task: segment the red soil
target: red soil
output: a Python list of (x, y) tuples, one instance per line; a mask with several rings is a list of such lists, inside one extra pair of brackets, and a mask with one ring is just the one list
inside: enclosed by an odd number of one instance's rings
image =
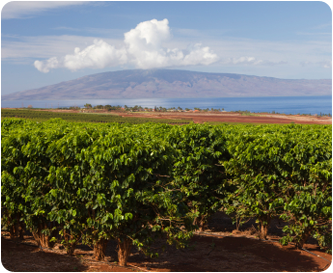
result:
[[(80, 271), (90, 272), (94, 271), (103, 272), (129, 272), (133, 271), (178, 272), (222, 271), (229, 272), (245, 271), (250, 272), (271, 272), (275, 271), (284, 272), (291, 271), (295, 272), (300, 271), (316, 272), (325, 270), (329, 267), (332, 256), (319, 250), (318, 246), (313, 244), (306, 244), (305, 248), (318, 255), (319, 254), (322, 258), (310, 254), (304, 251), (295, 250), (293, 245), (282, 247), (279, 243), (266, 242), (240, 234), (244, 237), (206, 236), (195, 235), (191, 241), (189, 249), (177, 249), (173, 246), (167, 246), (165, 251), (156, 259), (150, 259), (133, 249), (127, 267), (119, 267), (116, 262), (116, 243), (112, 241), (109, 242), (106, 252), (106, 259), (102, 262), (92, 261), (92, 250), (86, 246), (79, 246), (72, 257), (65, 255), (64, 250), (60, 250), (58, 245), (52, 250), (42, 250), (35, 246), (28, 245), (10, 240), (7, 232), (2, 232), (1, 245), (1, 254), (2, 264), (6, 270), (19, 272), (23, 271), (28, 272), (34, 271), (53, 272), (59, 271), (76, 272)], [(23, 243), (35, 244), (31, 236), (25, 236)], [(164, 242), (157, 242), (157, 246)]]
[(196, 123), (211, 122), (239, 123), (248, 123), (271, 124), (287, 124), (293, 122), (299, 124), (332, 124), (332, 118), (328, 117), (309, 116), (291, 115), (267, 114), (257, 114), (254, 116), (248, 116), (237, 113), (181, 113), (141, 113), (119, 114), (125, 117), (129, 116), (134, 117), (142, 117), (177, 119), (187, 119), (191, 120)]
[[(206, 112), (208, 113), (200, 112), (154, 112), (134, 113), (123, 111), (113, 111), (109, 112), (104, 110), (89, 110), (85, 112), (92, 112), (108, 114), (114, 114), (125, 117), (141, 117), (159, 119), (183, 119), (192, 121), (195, 123), (214, 122), (215, 123), (246, 123), (269, 124), (287, 124), (292, 122), (298, 124), (332, 124), (332, 118), (326, 116), (322, 117), (318, 116), (286, 115), (278, 114), (272, 114), (266, 113), (254, 114), (250, 116), (244, 115), (239, 114), (241, 113), (223, 112)], [(37, 111), (65, 112), (70, 113), (80, 113), (80, 110), (70, 110), (46, 109)], [(5, 108), (8, 109), (16, 109), (14, 108)]]

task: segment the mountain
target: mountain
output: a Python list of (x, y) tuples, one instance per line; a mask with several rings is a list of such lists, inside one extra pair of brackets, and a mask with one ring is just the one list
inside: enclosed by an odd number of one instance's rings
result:
[(35, 89), (15, 93), (2, 96), (2, 100), (55, 100), (78, 99), (104, 99), (127, 98), (193, 98), (216, 97), (291, 96), (311, 96), (332, 95), (332, 80), (328, 79), (313, 80), (297, 79), (281, 79), (270, 77), (263, 77), (237, 74), (223, 73), (211, 73), (166, 69), (136, 70), (127, 70), (101, 73), (85, 76), (77, 79)]

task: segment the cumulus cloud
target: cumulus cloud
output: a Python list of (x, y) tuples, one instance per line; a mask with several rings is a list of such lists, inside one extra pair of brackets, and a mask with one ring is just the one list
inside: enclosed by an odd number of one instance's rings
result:
[(113, 64), (122, 64), (126, 63), (127, 59), (126, 51), (123, 49), (118, 50), (113, 46), (110, 45), (102, 40), (94, 40), (94, 44), (87, 47), (81, 51), (79, 47), (75, 47), (73, 55), (67, 55), (59, 59), (57, 57), (53, 57), (45, 61), (41, 61), (35, 60), (34, 65), (40, 72), (48, 73), (51, 69), (61, 67), (65, 67), (73, 71), (84, 68), (103, 68), (109, 65), (110, 66)]
[(124, 40), (122, 45), (118, 48), (109, 44), (102, 40), (95, 40), (93, 45), (91, 45), (82, 50), (79, 48), (74, 48), (74, 54), (70, 54), (63, 57), (53, 57), (44, 61), (35, 60), (34, 65), (40, 71), (46, 73), (55, 68), (63, 67), (73, 71), (84, 68), (102, 68), (130, 64), (136, 67), (145, 69), (175, 66), (200, 65), (209, 65), (219, 60), (218, 56), (208, 47), (204, 47), (199, 43), (189, 46), (184, 50), (177, 48), (167, 48), (163, 46), (171, 37), (168, 20), (166, 19), (159, 21), (155, 19), (139, 23), (135, 28), (124, 34)]
[(59, 63), (59, 62), (56, 57), (53, 57), (43, 62), (36, 60), (34, 63), (35, 67), (40, 71), (46, 73), (48, 73), (51, 68), (55, 68), (58, 67)]
[(77, 46), (74, 50), (74, 55), (66, 55), (62, 62), (63, 66), (73, 71), (80, 69), (89, 67), (90, 68), (103, 68), (107, 66), (111, 66), (113, 64), (122, 64), (126, 63), (127, 59), (126, 50), (122, 49), (117, 50), (115, 47), (110, 45), (102, 40), (95, 40), (93, 45), (91, 45), (81, 51)]

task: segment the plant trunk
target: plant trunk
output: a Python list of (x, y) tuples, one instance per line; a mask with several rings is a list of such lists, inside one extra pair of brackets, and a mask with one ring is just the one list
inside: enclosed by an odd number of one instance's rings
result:
[(240, 221), (241, 221), (240, 217), (237, 217), (236, 215), (236, 220), (235, 225), (236, 223), (236, 230), (239, 231), (240, 225)]
[(15, 239), (15, 226), (14, 225), (10, 225), (9, 230), (10, 235), (10, 239)]
[(107, 239), (102, 238), (94, 244), (94, 248), (93, 251), (95, 259), (99, 261), (104, 260), (105, 256), (105, 252), (108, 241), (109, 240), (105, 240)]
[[(76, 234), (76, 236), (74, 236), (71, 234), (66, 232), (66, 230), (64, 230), (64, 236), (65, 244), (64, 246), (68, 255), (73, 256), (77, 243), (79, 242), (80, 236)], [(76, 241), (73, 241), (74, 240)]]
[(24, 223), (22, 222), (20, 222), (20, 215), (18, 214), (16, 214), (14, 218), (8, 221), (10, 223), (7, 225), (9, 228), (10, 238), (13, 239), (18, 239), (16, 238), (23, 239)]
[(19, 220), (20, 218), (18, 214), (17, 214), (14, 221), (15, 221), (14, 228), (15, 238), (18, 238), (19, 236), (19, 231), (20, 227), (19, 229), (20, 224)]
[[(39, 223), (38, 226), (37, 230), (32, 232), (33, 236), (36, 241), (38, 245), (44, 248), (53, 248), (55, 244), (55, 242), (50, 242), (50, 239), (54, 236), (56, 235), (56, 231), (51, 231), (51, 235), (47, 235), (43, 233), (42, 232), (43, 229), (48, 229), (48, 227), (46, 223), (44, 221), (43, 223)], [(51, 222), (51, 229), (53, 225)]]
[(118, 261), (120, 266), (126, 266), (127, 262), (127, 260), (131, 252), (132, 245), (132, 241), (130, 239), (126, 238), (122, 240), (120, 239), (116, 240), (118, 241)]
[(25, 227), (23, 222), (20, 222), (19, 227), (19, 239), (21, 240), (25, 239), (24, 238)]
[[(55, 244), (55, 242), (50, 242), (51, 238), (55, 236), (56, 235), (55, 231), (50, 231), (50, 235), (47, 235), (43, 233), (39, 233), (41, 234), (41, 243), (42, 247), (49, 248), (53, 248)], [(49, 229), (49, 228), (46, 222), (43, 223), (43, 228), (45, 229)], [(52, 229), (53, 225), (53, 223), (50, 223), (50, 229)]]
[(312, 229), (306, 229), (304, 233), (301, 236), (300, 240), (296, 241), (296, 249), (302, 249), (304, 245), (310, 236), (311, 234)]
[(38, 230), (36, 231), (31, 231), (34, 238), (38, 246), (40, 246), (41, 245), (40, 238)]
[(66, 247), (66, 251), (67, 255), (72, 256), (74, 255), (75, 247), (76, 249), (77, 242), (75, 242), (75, 243), (67, 245)]
[(200, 216), (195, 218), (194, 222), (193, 223), (194, 225), (198, 225), (198, 231), (201, 232), (205, 230), (206, 218), (206, 216), (202, 215)]
[(263, 217), (259, 220), (260, 222), (260, 229), (259, 238), (263, 240), (267, 240), (267, 237), (269, 226), (271, 219), (269, 216), (265, 216), (267, 217)]

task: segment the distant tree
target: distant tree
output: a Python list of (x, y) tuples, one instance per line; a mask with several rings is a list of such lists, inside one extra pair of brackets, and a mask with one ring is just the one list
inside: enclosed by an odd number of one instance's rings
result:
[(76, 106), (71, 106), (67, 109), (72, 110), (80, 110), (80, 107)]
[(112, 109), (115, 108), (110, 105), (105, 105), (104, 108), (105, 110), (109, 111), (114, 110)]
[(92, 105), (87, 103), (83, 106), (86, 108), (92, 108)]

